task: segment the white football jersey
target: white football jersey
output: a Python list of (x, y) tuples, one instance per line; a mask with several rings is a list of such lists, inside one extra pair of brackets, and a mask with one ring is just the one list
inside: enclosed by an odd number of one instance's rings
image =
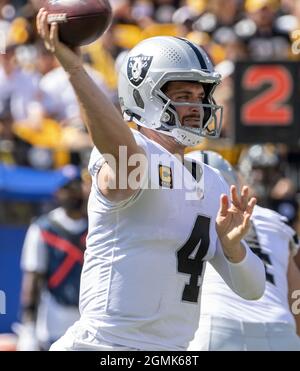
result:
[[(148, 161), (152, 160), (144, 186), (138, 193), (128, 200), (115, 204), (104, 198), (97, 185), (97, 175), (105, 160), (95, 148), (92, 152), (89, 167), (93, 179), (93, 183), (88, 205), (89, 221), (89, 230), (84, 265), (82, 272), (80, 302), (81, 320), (85, 322), (94, 336), (105, 341), (144, 350), (184, 350), (193, 337), (199, 321), (201, 286), (206, 261), (212, 258), (216, 252), (217, 239), (215, 221), (219, 206), (220, 194), (228, 192), (228, 187), (213, 169), (201, 164), (202, 176), (196, 181), (191, 172), (175, 157), (158, 144), (145, 137), (137, 131), (133, 131), (137, 142), (146, 152)], [(182, 189), (179, 188), (183, 177), (185, 181)]]
[(289, 323), (295, 326), (294, 318), (290, 311), (288, 301), (288, 292), (287, 273), (289, 258), (291, 252), (289, 247), (295, 233), (295, 231), (283, 222), (283, 217), (274, 211), (256, 205), (251, 220), (251, 228), (248, 235), (245, 239), (250, 247), (261, 259), (265, 265), (266, 275), (266, 287), (265, 292), (262, 298), (256, 301), (248, 301), (243, 299), (230, 290), (218, 273), (210, 266), (207, 267), (203, 283), (201, 310), (201, 316), (207, 315), (249, 322), (282, 322)]

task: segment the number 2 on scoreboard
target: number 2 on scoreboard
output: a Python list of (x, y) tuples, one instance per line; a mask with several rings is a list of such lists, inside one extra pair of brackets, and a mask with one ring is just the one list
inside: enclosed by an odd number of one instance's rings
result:
[(242, 111), (243, 122), (247, 125), (267, 125), (286, 126), (291, 124), (293, 120), (293, 112), (292, 108), (288, 103), (292, 93), (292, 84), (293, 84), (290, 73), (286, 68), (276, 65), (256, 65), (248, 69), (245, 74), (242, 81), (243, 89), (250, 91), (260, 90), (265, 85), (271, 85), (245, 104)]

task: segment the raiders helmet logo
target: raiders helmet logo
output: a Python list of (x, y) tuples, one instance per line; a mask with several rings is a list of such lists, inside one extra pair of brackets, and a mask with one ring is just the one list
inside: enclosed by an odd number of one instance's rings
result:
[(127, 66), (127, 74), (130, 81), (134, 86), (139, 86), (143, 81), (148, 71), (152, 61), (153, 57), (151, 56), (147, 56), (140, 54), (141, 55), (131, 57), (129, 58)]

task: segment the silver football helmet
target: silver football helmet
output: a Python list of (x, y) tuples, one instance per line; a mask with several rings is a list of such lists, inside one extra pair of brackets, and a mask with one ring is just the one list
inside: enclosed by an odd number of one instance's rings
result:
[[(223, 113), (223, 107), (216, 105), (213, 96), (214, 90), (221, 80), (221, 75), (215, 71), (211, 60), (203, 49), (190, 41), (182, 38), (161, 36), (150, 38), (141, 42), (129, 52), (119, 72), (119, 98), (122, 111), (125, 120), (134, 122), (139, 125), (152, 129), (173, 137), (180, 143), (187, 146), (197, 145), (204, 137), (218, 137), (220, 133)], [(171, 81), (192, 81), (202, 83), (205, 93), (205, 97), (202, 103), (174, 102), (162, 90), (165, 84)], [(186, 127), (180, 122), (175, 106), (195, 106), (197, 105), (202, 113), (199, 127)]]
[(227, 160), (222, 157), (219, 153), (212, 151), (202, 151), (194, 151), (187, 153), (186, 158), (193, 160), (199, 161), (208, 165), (218, 170), (221, 174), (224, 179), (229, 186), (234, 185), (239, 189), (241, 185), (240, 184), (239, 177), (237, 172)]

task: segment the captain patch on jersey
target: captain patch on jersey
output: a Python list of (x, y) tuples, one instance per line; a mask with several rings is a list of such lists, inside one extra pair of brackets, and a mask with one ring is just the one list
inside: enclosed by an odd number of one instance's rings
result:
[(172, 189), (173, 187), (172, 170), (170, 167), (166, 166), (164, 166), (160, 164), (159, 167), (159, 183), (160, 187), (168, 188)]

